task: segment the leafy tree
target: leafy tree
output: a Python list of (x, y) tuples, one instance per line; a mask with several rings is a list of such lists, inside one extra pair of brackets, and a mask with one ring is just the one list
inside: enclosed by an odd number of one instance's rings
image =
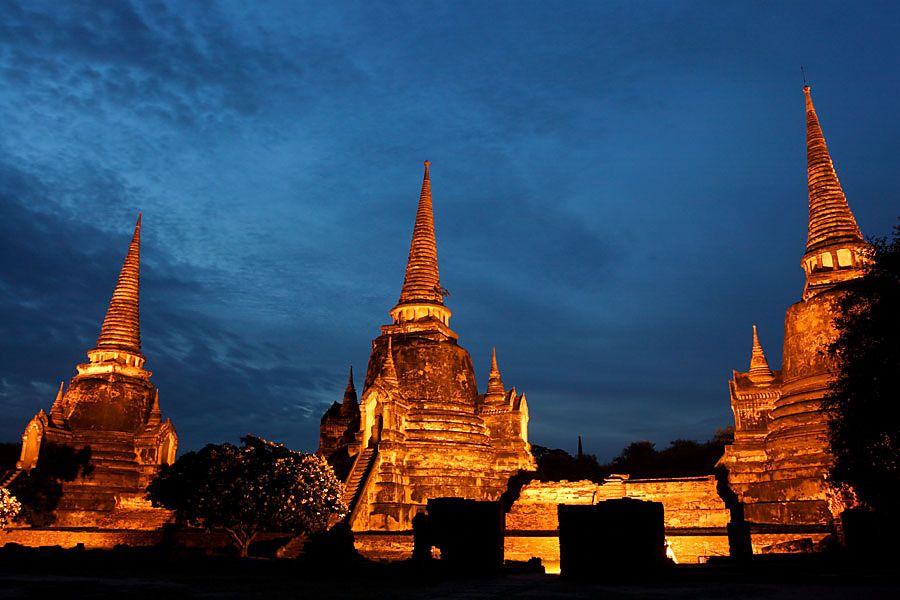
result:
[(900, 226), (896, 226), (892, 241), (880, 240), (873, 242), (872, 261), (864, 276), (846, 284), (844, 293), (838, 301), (839, 315), (835, 320), (838, 336), (828, 349), (838, 365), (828, 396), (823, 400), (823, 407), (830, 411), (829, 440), (834, 462), (830, 470), (830, 478), (835, 484), (852, 487), (860, 501), (876, 511), (886, 513), (895, 511), (900, 493), (900, 331)]
[(175, 510), (179, 522), (211, 529), (223, 529), (231, 535), (241, 555), (246, 556), (250, 545), (260, 531), (318, 532), (324, 530), (332, 516), (342, 516), (346, 510), (341, 500), (342, 486), (325, 460), (319, 456), (295, 452), (281, 445), (250, 436), (245, 436), (240, 447), (229, 444), (209, 445), (198, 451), (185, 454), (172, 465), (164, 467), (148, 487), (148, 496), (155, 505)]
[(5, 529), (20, 513), (22, 507), (16, 497), (12, 495), (8, 489), (4, 488), (0, 488), (0, 529)]
[(598, 461), (595, 455), (587, 454), (582, 454), (578, 456), (573, 456), (561, 449), (553, 449), (533, 444), (532, 449), (538, 468), (532, 478), (542, 481), (556, 481), (567, 480), (571, 481), (590, 480), (600, 483), (608, 475), (608, 471)]
[(611, 472), (627, 474), (633, 477), (683, 477), (714, 474), (715, 464), (723, 454), (725, 445), (733, 442), (733, 428), (725, 428), (717, 431), (711, 440), (702, 443), (691, 440), (678, 439), (671, 442), (668, 448), (658, 451), (653, 443), (648, 441), (633, 442), (622, 451), (607, 467)]

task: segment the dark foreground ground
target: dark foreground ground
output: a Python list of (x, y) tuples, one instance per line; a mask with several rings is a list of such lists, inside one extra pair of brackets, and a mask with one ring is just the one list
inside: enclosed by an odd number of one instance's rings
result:
[(730, 565), (682, 566), (659, 578), (637, 577), (627, 581), (571, 581), (556, 576), (518, 571), (490, 577), (459, 577), (436, 568), (426, 569), (409, 564), (356, 564), (343, 569), (281, 561), (253, 560), (161, 561), (137, 554), (123, 558), (90, 552), (79, 558), (60, 554), (0, 556), (0, 598), (116, 598), (165, 600), (202, 598), (207, 599), (255, 598), (394, 599), (444, 598), (465, 599), (538, 598), (565, 599), (600, 598), (609, 599), (666, 598), (691, 599), (724, 598), (731, 600), (755, 598), (795, 600), (806, 598), (825, 599), (900, 600), (900, 580), (890, 567), (872, 568), (857, 565), (853, 568), (831, 562), (789, 561), (741, 566)]

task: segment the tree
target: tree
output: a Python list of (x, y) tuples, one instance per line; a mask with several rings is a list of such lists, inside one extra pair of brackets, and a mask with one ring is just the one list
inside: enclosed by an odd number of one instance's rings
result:
[(872, 260), (864, 276), (848, 283), (838, 302), (838, 316), (834, 322), (839, 335), (828, 349), (837, 366), (828, 396), (823, 399), (823, 408), (829, 411), (829, 442), (834, 461), (830, 471), (830, 480), (839, 486), (850, 486), (862, 503), (877, 512), (895, 511), (900, 493), (900, 338), (900, 225), (894, 228), (893, 241), (878, 240), (873, 243)]
[(11, 522), (19, 515), (22, 507), (19, 501), (12, 495), (8, 489), (4, 488), (0, 488), (0, 529), (4, 529), (8, 527)]
[(652, 442), (646, 441), (633, 442), (622, 451), (608, 466), (610, 472), (628, 474), (633, 477), (681, 477), (713, 474), (717, 462), (724, 452), (724, 446), (733, 441), (733, 428), (718, 429), (711, 440), (702, 443), (691, 440), (678, 439), (671, 442), (668, 448), (657, 450)]
[[(84, 476), (90, 475), (93, 471), (90, 448), (76, 449), (66, 445), (45, 441), (41, 444), (39, 458), (35, 467), (29, 471), (23, 472), (9, 484), (9, 489), (22, 504), (22, 513), (20, 518), (37, 527), (50, 526), (55, 520), (55, 511), (62, 496), (63, 484)], [(0, 469), (14, 469), (21, 450), (21, 444), (15, 443), (0, 444)]]
[(283, 531), (314, 533), (324, 530), (332, 516), (343, 516), (346, 510), (341, 500), (343, 487), (326, 461), (319, 456), (295, 452), (281, 445), (250, 436), (245, 436), (240, 447), (229, 444), (209, 445), (198, 451), (185, 454), (172, 465), (164, 467), (148, 487), (148, 496), (154, 504), (176, 511), (176, 518), (180, 523), (212, 529), (223, 529), (231, 535), (241, 555), (246, 557), (250, 545), (258, 533), (264, 531)]

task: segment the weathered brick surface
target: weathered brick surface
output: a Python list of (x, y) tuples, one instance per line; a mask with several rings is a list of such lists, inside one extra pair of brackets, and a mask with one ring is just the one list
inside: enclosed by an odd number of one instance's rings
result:
[(636, 499), (660, 502), (664, 505), (666, 526), (670, 528), (725, 528), (729, 519), (729, 512), (716, 491), (716, 482), (714, 476), (700, 477), (643, 480), (614, 477), (609, 479), (601, 485), (588, 481), (570, 482), (532, 482), (523, 487), (518, 500), (513, 505), (507, 516), (506, 526), (508, 530), (555, 531), (558, 527), (556, 511), (557, 504), (593, 504), (601, 500), (627, 497)]

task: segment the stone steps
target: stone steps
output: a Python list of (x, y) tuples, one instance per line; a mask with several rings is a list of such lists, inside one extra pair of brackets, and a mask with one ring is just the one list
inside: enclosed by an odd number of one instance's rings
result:
[(4, 473), (0, 479), (0, 489), (5, 488), (13, 482), (23, 471), (22, 469), (10, 469)]
[(353, 510), (364, 485), (366, 479), (374, 462), (375, 452), (374, 448), (366, 448), (357, 459), (345, 485), (344, 493), (342, 497), (343, 503), (348, 507), (348, 516)]

